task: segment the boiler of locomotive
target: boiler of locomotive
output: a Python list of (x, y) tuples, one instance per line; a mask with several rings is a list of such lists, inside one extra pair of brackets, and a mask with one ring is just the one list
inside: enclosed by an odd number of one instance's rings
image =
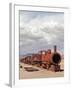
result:
[(51, 63), (55, 64), (59, 64), (61, 61), (61, 57), (60, 53), (57, 52), (57, 48), (55, 44), (54, 48), (54, 52), (51, 57)]

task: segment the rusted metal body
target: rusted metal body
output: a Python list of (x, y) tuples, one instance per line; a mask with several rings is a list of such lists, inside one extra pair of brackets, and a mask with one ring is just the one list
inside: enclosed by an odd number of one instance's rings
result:
[(44, 68), (45, 68), (52, 71), (59, 71), (60, 69), (60, 65), (59, 64), (61, 61), (61, 55), (57, 52), (57, 48), (58, 47), (54, 46), (54, 52), (51, 52), (51, 49), (50, 49), (46, 51), (45, 50), (41, 51), (40, 52), (36, 54), (32, 54), (32, 56), (28, 56), (21, 60), (21, 62), (28, 64), (36, 65), (36, 64), (41, 67)]

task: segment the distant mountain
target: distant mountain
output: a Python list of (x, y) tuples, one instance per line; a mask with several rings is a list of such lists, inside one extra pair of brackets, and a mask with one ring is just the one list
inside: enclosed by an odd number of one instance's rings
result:
[(30, 56), (35, 53), (27, 53), (29, 54), (21, 55), (19, 56), (21, 57)]

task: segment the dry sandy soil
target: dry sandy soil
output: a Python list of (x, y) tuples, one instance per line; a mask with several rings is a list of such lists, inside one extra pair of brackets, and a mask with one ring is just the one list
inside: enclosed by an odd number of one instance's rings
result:
[[(54, 72), (41, 68), (34, 66), (22, 63), (20, 63), (20, 67), (21, 66), (23, 67), (19, 69), (19, 79), (25, 79), (38, 78), (44, 78), (57, 77), (63, 77), (64, 75), (64, 71), (58, 72)], [(29, 72), (24, 69), (24, 67), (32, 67), (38, 69), (40, 71), (37, 71)], [(60, 62), (61, 68), (62, 69), (64, 69), (64, 60), (62, 60), (61, 64)]]

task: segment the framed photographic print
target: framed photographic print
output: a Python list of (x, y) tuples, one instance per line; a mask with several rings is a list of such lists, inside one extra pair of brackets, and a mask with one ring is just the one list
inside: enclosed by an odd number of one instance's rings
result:
[(54, 7), (29, 5), (15, 4), (10, 4), (10, 25), (10, 86), (14, 86), (21, 85), (23, 86), (28, 85), (39, 85), (39, 84), (43, 85), (45, 84), (44, 82), (48, 83), (46, 84), (59, 83), (64, 83), (69, 82), (69, 54), (68, 49), (69, 51), (68, 44), (68, 29), (69, 27), (68, 20), (69, 22), (68, 17), (69, 12), (67, 7)]

